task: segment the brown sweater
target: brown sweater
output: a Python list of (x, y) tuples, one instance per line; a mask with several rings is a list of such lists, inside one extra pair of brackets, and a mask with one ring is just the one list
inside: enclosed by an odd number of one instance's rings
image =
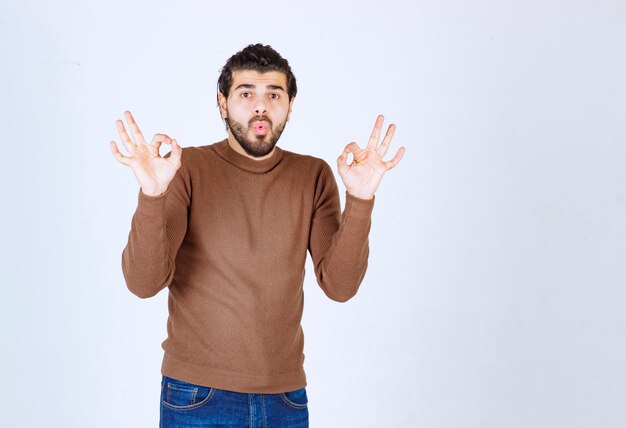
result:
[(343, 303), (355, 295), (365, 274), (369, 252), (368, 241), (374, 199), (364, 200), (346, 193), (346, 205), (342, 215), (338, 189), (332, 170), (324, 160), (283, 150), (277, 146), (272, 157), (258, 161), (235, 152), (225, 140), (211, 145), (183, 148), (182, 163), (166, 192), (159, 196), (147, 196), (140, 189), (127, 244), (122, 255), (122, 269), (129, 291), (142, 298), (152, 297), (165, 287), (169, 288), (167, 338), (162, 344), (164, 352), (161, 374), (188, 382), (242, 393), (280, 393), (307, 386), (303, 363), (304, 334), (301, 327), (304, 299), (303, 286), (307, 249), (311, 255), (318, 284), (330, 299)]

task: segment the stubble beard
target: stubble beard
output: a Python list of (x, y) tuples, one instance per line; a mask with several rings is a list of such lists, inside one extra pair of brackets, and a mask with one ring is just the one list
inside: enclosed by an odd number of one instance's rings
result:
[[(252, 119), (247, 127), (237, 121), (226, 118), (224, 119), (228, 127), (236, 140), (247, 154), (254, 157), (262, 157), (268, 155), (273, 149), (280, 137), (286, 125), (286, 121), (282, 123), (275, 129), (272, 128), (272, 122), (264, 116), (260, 116)], [(268, 128), (272, 131), (268, 141), (268, 135), (260, 135), (253, 139), (248, 138), (249, 131), (252, 127), (252, 123), (259, 120), (268, 122)]]

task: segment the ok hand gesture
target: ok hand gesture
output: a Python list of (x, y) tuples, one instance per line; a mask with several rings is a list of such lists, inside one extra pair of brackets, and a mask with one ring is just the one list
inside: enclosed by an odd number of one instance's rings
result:
[[(384, 119), (383, 115), (379, 115), (367, 146), (365, 149), (361, 149), (356, 142), (349, 143), (337, 160), (338, 166), (338, 171), (345, 185), (348, 192), (354, 196), (364, 199), (371, 199), (380, 183), (384, 174), (398, 164), (404, 155), (405, 148), (401, 146), (391, 161), (383, 161), (383, 157), (387, 152), (396, 128), (395, 124), (390, 125), (380, 146), (378, 144), (380, 137), (380, 133)], [(347, 165), (348, 153), (352, 153), (354, 157), (351, 163)]]
[[(168, 186), (181, 164), (182, 149), (175, 140), (164, 134), (155, 134), (150, 144), (146, 144), (138, 126), (130, 112), (126, 110), (124, 114), (136, 143), (130, 139), (121, 120), (116, 121), (118, 133), (124, 146), (131, 156), (124, 156), (119, 151), (115, 141), (110, 141), (110, 147), (113, 154), (119, 162), (131, 168), (144, 194), (151, 196), (157, 196), (165, 192)], [(171, 144), (171, 155), (167, 157), (160, 157), (159, 148), (162, 143)]]

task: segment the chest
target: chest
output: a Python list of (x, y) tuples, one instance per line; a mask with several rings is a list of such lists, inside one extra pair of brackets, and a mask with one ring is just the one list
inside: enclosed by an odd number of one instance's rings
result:
[(205, 246), (208, 253), (218, 252), (221, 257), (230, 255), (251, 254), (258, 258), (280, 259), (291, 256), (296, 252), (306, 251), (314, 201), (315, 183), (313, 179), (303, 174), (277, 175), (273, 176), (261, 174), (242, 176), (223, 174), (208, 181), (198, 180), (194, 182), (192, 202), (190, 206), (187, 239)]

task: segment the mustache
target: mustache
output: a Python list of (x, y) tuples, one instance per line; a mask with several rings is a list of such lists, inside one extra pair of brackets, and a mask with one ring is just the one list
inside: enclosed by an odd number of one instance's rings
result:
[(263, 115), (258, 115), (260, 116), (256, 116), (249, 121), (249, 126), (252, 126), (253, 123), (257, 121), (262, 121), (266, 122), (271, 126), (273, 125), (271, 121), (268, 117)]

